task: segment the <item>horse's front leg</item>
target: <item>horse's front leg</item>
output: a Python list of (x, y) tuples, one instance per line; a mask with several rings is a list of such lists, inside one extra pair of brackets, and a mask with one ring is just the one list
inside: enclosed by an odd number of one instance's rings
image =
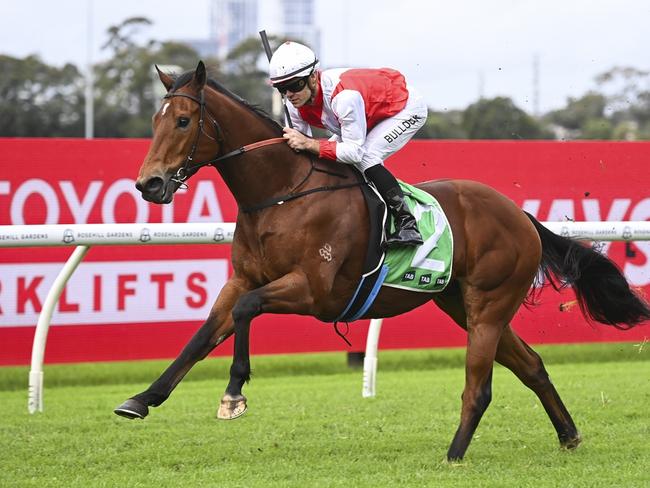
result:
[(148, 414), (149, 406), (158, 406), (166, 400), (176, 386), (196, 363), (204, 358), (217, 346), (233, 333), (232, 308), (242, 294), (249, 290), (244, 281), (233, 276), (223, 287), (206, 321), (194, 335), (183, 349), (180, 354), (155, 382), (151, 384), (145, 391), (130, 398), (114, 410), (116, 414), (130, 419), (143, 418)]
[(308, 281), (304, 273), (297, 271), (288, 274), (262, 287), (249, 292), (240, 297), (233, 309), (234, 328), (235, 338), (233, 361), (230, 371), (230, 379), (217, 414), (218, 419), (230, 420), (240, 416), (247, 410), (246, 399), (242, 394), (242, 387), (250, 378), (249, 337), (250, 324), (253, 318), (263, 313), (300, 314), (309, 312), (313, 304), (313, 300)]

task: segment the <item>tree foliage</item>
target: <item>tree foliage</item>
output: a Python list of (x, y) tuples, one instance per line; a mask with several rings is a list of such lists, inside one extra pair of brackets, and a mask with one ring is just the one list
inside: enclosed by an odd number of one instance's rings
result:
[[(268, 61), (263, 46), (258, 38), (251, 37), (244, 40), (229, 53), (226, 59), (222, 79), (223, 84), (239, 96), (260, 107), (270, 113), (272, 106), (272, 90), (269, 85), (268, 78)], [(278, 47), (285, 39), (275, 36), (269, 36), (269, 43), (272, 50)]]
[(551, 134), (544, 129), (541, 124), (515, 105), (511, 99), (503, 97), (497, 97), (492, 99), (482, 99), (471, 105), (463, 112), (462, 125), (469, 139), (541, 139), (552, 138)]
[(463, 111), (448, 111), (442, 112), (429, 110), (427, 119), (423, 128), (418, 131), (414, 137), (420, 139), (464, 139), (468, 137), (462, 125), (462, 121)]
[(599, 88), (608, 94), (608, 100), (612, 114), (610, 118), (615, 127), (614, 134), (616, 135), (617, 131), (626, 133), (626, 138), (650, 139), (650, 71), (639, 70), (633, 67), (616, 67), (595, 77)]
[(226, 68), (228, 73), (223, 78), (223, 84), (243, 98), (254, 102), (269, 112), (271, 107), (271, 90), (265, 89), (268, 76), (266, 70), (261, 68), (261, 62), (267, 63), (263, 47), (258, 39), (250, 38), (243, 41), (230, 52), (226, 59)]
[(129, 18), (119, 25), (109, 28), (107, 41), (103, 46), (112, 54), (108, 60), (98, 64), (94, 67), (95, 85), (95, 134), (99, 137), (147, 137), (151, 135), (151, 115), (160, 105), (155, 95), (154, 84), (159, 82), (154, 71), (154, 64), (178, 65), (185, 69), (193, 68), (199, 56), (195, 50), (184, 44), (173, 42), (161, 42), (150, 40), (140, 46), (134, 39), (141, 29), (149, 25), (150, 21), (145, 18)]
[(567, 129), (572, 130), (582, 130), (588, 122), (593, 119), (603, 119), (605, 116), (605, 108), (607, 104), (607, 100), (604, 95), (594, 92), (590, 92), (579, 98), (569, 98), (566, 107), (562, 109), (550, 112), (547, 117), (550, 121)]
[(650, 139), (650, 73), (630, 67), (616, 67), (595, 77), (598, 90), (593, 90), (578, 98), (568, 98), (566, 107), (551, 112), (544, 117), (548, 122), (563, 130), (568, 138), (577, 139)]
[[(553, 137), (575, 139), (650, 139), (650, 72), (630, 67), (616, 67), (595, 77), (596, 88), (577, 98), (569, 98), (564, 108), (550, 112), (541, 118), (534, 118), (516, 106), (510, 98), (480, 99), (463, 110), (443, 111), (430, 110), (425, 126), (416, 134), (416, 138), (451, 139), (544, 139)], [(155, 89), (159, 82), (153, 68), (155, 64), (179, 66), (183, 70), (194, 69), (200, 57), (198, 52), (186, 43), (142, 39), (151, 21), (143, 17), (133, 17), (108, 28), (103, 48), (108, 55), (106, 60), (93, 65), (94, 89), (94, 134), (98, 137), (147, 137), (151, 135), (151, 116), (161, 104)], [(84, 132), (85, 80), (81, 71), (71, 63), (61, 67), (48, 66), (36, 56), (27, 56), (23, 60), (0, 54), (0, 136), (48, 137), (82, 137)], [(270, 112), (273, 92), (267, 81), (267, 59), (259, 39), (253, 37), (245, 40), (231, 51), (226, 59), (204, 58), (212, 76), (236, 94)], [(273, 49), (286, 39), (272, 36), (268, 39)]]
[(80, 135), (83, 125), (83, 98), (81, 78), (78, 70), (73, 64), (67, 64), (61, 68), (52, 67), (44, 63), (36, 56), (29, 56), (23, 59), (0, 55), (0, 115), (0, 135), (7, 137), (25, 136), (36, 137), (42, 136), (65, 137)]

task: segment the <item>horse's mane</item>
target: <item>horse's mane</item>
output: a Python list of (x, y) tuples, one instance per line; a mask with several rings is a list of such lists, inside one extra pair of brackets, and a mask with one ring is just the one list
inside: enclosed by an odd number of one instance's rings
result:
[[(236, 102), (259, 117), (275, 130), (278, 135), (281, 135), (283, 131), (281, 125), (276, 121), (265, 111), (261, 107), (252, 104), (229, 90), (215, 79), (208, 77), (207, 82), (208, 86)], [(174, 79), (174, 84), (170, 91), (172, 92), (186, 85), (193, 77), (194, 71), (190, 70), (178, 75), (171, 75)]]

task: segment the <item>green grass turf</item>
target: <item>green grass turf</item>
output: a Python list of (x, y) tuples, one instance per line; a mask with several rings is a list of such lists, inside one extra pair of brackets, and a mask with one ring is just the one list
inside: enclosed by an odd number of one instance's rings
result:
[(495, 367), (492, 401), (462, 463), (448, 464), (443, 459), (457, 425), (464, 378), (462, 350), (380, 351), (376, 399), (361, 399), (361, 371), (347, 369), (342, 353), (306, 355), (253, 357), (254, 379), (244, 390), (249, 399), (249, 411), (239, 420), (226, 422), (213, 419), (217, 404), (227, 382), (228, 360), (212, 359), (200, 363), (163, 406), (153, 410), (145, 421), (130, 421), (115, 416), (111, 410), (126, 398), (146, 388), (168, 362), (146, 362), (45, 366), (45, 413), (33, 415), (27, 413), (26, 381), (28, 368), (0, 368), (2, 419), (0, 423), (0, 487), (149, 486), (226, 486), (230, 487), (307, 486), (485, 486), (650, 487), (650, 428), (647, 411), (650, 400), (650, 348), (625, 344), (538, 347), (556, 386), (583, 435), (584, 442), (575, 452), (560, 451), (554, 430), (536, 397), (507, 370)]

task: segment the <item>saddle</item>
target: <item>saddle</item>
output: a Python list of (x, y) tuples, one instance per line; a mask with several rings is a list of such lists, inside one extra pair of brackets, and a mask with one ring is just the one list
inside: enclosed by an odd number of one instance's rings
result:
[[(394, 223), (381, 196), (372, 184), (364, 181), (361, 188), (368, 210), (370, 227), (367, 251), (362, 273), (358, 286), (345, 308), (333, 322), (351, 322), (362, 317), (371, 306), (382, 286), (395, 287), (417, 292), (434, 293), (442, 291), (449, 282), (452, 270), (453, 240), (450, 227), (442, 208), (433, 196), (417, 188), (400, 181), (409, 208), (418, 222), (418, 226), (424, 241), (422, 245), (415, 247), (407, 246), (385, 249), (385, 240), (394, 228)], [(357, 178), (363, 179), (362, 174), (356, 171)]]

